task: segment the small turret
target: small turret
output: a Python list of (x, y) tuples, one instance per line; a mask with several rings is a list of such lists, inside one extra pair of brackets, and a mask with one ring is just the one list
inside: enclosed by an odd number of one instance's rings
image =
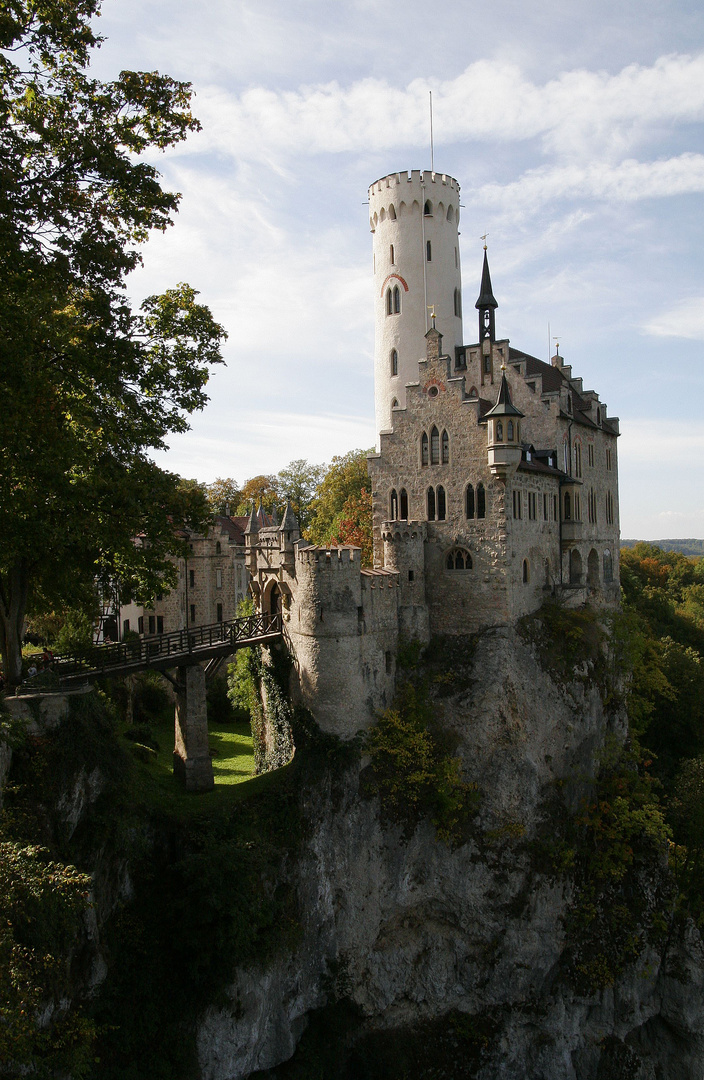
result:
[(245, 531), (245, 537), (250, 536), (253, 534), (258, 534), (259, 530), (259, 524), (257, 512), (255, 510), (254, 503), (252, 507), (248, 522)]
[(479, 313), (479, 339), (483, 355), (490, 355), (492, 344), (495, 340), (495, 318), (494, 313), (498, 305), (493, 293), (488, 262), (487, 249), (485, 244), (480, 294), (475, 305)]
[(522, 450), (520, 439), (520, 421), (525, 415), (513, 405), (508, 382), (503, 369), (496, 405), (485, 414), (488, 426), (488, 462), (492, 475), (504, 478), (510, 473), (514, 472), (521, 460)]

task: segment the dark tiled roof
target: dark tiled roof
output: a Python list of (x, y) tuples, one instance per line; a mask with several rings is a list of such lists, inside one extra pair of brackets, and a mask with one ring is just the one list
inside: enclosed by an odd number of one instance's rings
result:
[(476, 309), (489, 308), (498, 308), (497, 302), (493, 295), (486, 248), (484, 254), (482, 275), (480, 293), (475, 305)]
[(224, 533), (228, 536), (230, 540), (236, 544), (240, 545), (244, 545), (244, 532), (249, 519), (246, 517), (229, 517), (222, 515), (215, 516), (215, 524)]
[(513, 416), (522, 417), (525, 415), (521, 411), (514, 406), (511, 399), (510, 390), (505, 374), (502, 374), (501, 381), (496, 403), (492, 409), (486, 414), (487, 417), (502, 416)]

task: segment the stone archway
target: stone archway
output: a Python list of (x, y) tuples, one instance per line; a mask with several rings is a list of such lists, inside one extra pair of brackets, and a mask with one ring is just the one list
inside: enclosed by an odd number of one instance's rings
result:
[(571, 585), (582, 585), (582, 560), (580, 552), (577, 548), (573, 548), (570, 552), (569, 569), (569, 579)]
[(595, 588), (599, 586), (599, 559), (597, 551), (594, 548), (589, 553), (587, 564), (587, 583), (590, 587)]
[(268, 595), (268, 610), (271, 615), (277, 615), (281, 613), (282, 609), (282, 593), (278, 583), (274, 583)]

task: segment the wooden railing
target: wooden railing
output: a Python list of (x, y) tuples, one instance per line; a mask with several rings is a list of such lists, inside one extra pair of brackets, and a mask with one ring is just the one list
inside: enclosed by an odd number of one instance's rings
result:
[[(236, 618), (230, 621), (198, 626), (166, 634), (130, 639), (126, 641), (95, 646), (78, 655), (63, 654), (53, 656), (52, 672), (62, 682), (139, 670), (151, 667), (162, 668), (177, 667), (278, 637), (282, 631), (280, 614), (255, 614)], [(33, 680), (29, 679), (22, 686), (31, 688)]]

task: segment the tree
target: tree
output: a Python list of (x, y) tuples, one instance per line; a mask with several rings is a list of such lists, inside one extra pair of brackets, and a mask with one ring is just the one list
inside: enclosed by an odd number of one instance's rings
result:
[(217, 478), (213, 483), (206, 485), (206, 497), (212, 513), (222, 515), (235, 513), (241, 498), (242, 493), (236, 481), (231, 478)]
[[(161, 189), (156, 169), (138, 158), (147, 149), (165, 149), (199, 127), (189, 109), (190, 87), (157, 73), (122, 72), (113, 83), (98, 82), (86, 75), (90, 50), (99, 43), (88, 21), (99, 12), (99, 0), (9, 0), (0, 16), (0, 329), (3, 357), (0, 373), (0, 647), (10, 683), (21, 677), (20, 640), (31, 591), (41, 588), (45, 597), (66, 596), (76, 585), (101, 575), (130, 580), (152, 592), (172, 574), (164, 555), (179, 550), (178, 525), (202, 523), (207, 507), (202, 493), (179, 490), (178, 477), (157, 468), (147, 455), (152, 448), (165, 448), (167, 434), (187, 430), (186, 416), (206, 403), (205, 388), (210, 366), (221, 361), (220, 344), (226, 334), (186, 284), (146, 299), (136, 313), (125, 297), (125, 277), (140, 261), (138, 246), (153, 228), (166, 229), (177, 206), (178, 195)], [(133, 543), (140, 533), (149, 537), (148, 543)]]
[(261, 502), (265, 511), (271, 513), (280, 502), (280, 497), (276, 476), (260, 474), (249, 479), (242, 488), (237, 513), (241, 515), (249, 514), (253, 503), (256, 509)]
[(342, 544), (351, 543), (361, 547), (364, 565), (372, 565), (372, 527), (371, 484), (367, 469), (367, 456), (372, 451), (354, 450), (343, 456), (334, 457), (318, 489), (318, 493), (312, 505), (314, 516), (307, 532), (308, 539), (317, 544)]
[(312, 504), (325, 472), (325, 466), (311, 464), (304, 459), (296, 459), (278, 473), (277, 484), (280, 497), (282, 502), (289, 501), (297, 517), (301, 531), (306, 529), (312, 517)]

